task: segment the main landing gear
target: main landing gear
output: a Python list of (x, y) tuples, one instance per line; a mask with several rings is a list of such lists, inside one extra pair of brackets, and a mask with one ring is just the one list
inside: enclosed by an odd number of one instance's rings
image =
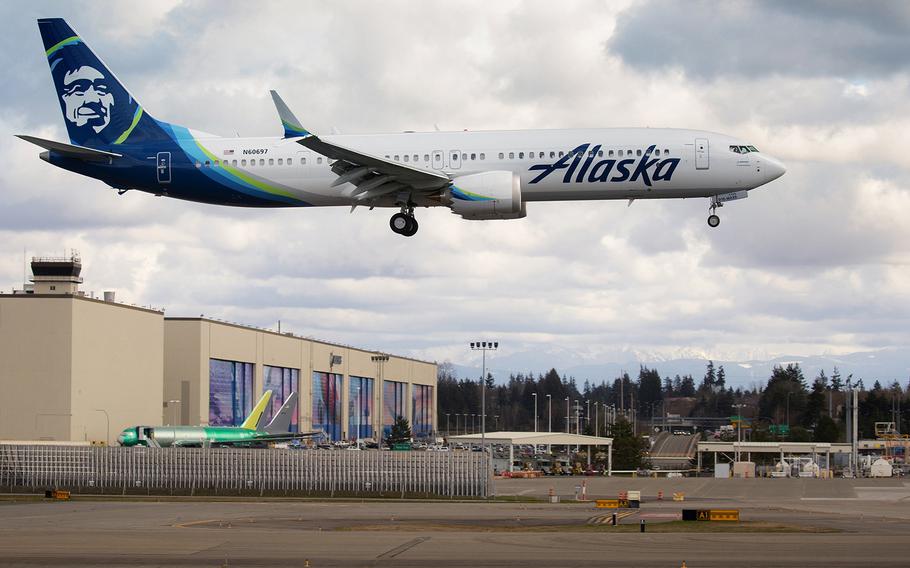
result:
[(711, 203), (709, 207), (711, 212), (707, 220), (708, 225), (713, 228), (719, 227), (721, 221), (719, 216), (715, 214), (716, 209), (723, 206), (723, 203), (718, 200), (717, 196), (711, 196)]
[(402, 211), (393, 215), (390, 220), (390, 226), (393, 232), (408, 237), (413, 236), (418, 230), (419, 225), (413, 213), (413, 208), (402, 208)]

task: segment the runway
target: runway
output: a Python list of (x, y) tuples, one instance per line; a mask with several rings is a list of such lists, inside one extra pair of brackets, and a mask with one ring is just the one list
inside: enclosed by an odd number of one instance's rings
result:
[[(906, 535), (910, 534), (910, 513), (907, 506), (908, 485), (892, 480), (879, 485), (874, 480), (846, 480), (838, 495), (802, 496), (836, 480), (767, 480), (784, 485), (755, 485), (766, 480), (685, 480), (695, 495), (683, 504), (649, 498), (651, 488), (637, 480), (646, 500), (641, 509), (623, 520), (620, 528), (588, 523), (594, 517), (609, 513), (588, 503), (495, 502), (263, 501), (217, 502), (196, 501), (0, 501), (0, 566), (303, 566), (307, 560), (311, 566), (609, 566), (717, 566), (855, 566), (903, 559)], [(656, 533), (657, 523), (669, 521), (683, 507), (738, 507), (747, 526), (776, 527), (787, 532), (729, 533), (730, 527), (700, 525), (699, 532)], [(551, 479), (498, 482), (500, 495), (512, 488), (546, 494)], [(604, 480), (605, 484), (635, 489), (630, 480)], [(643, 517), (653, 531), (644, 533), (634, 532)]]

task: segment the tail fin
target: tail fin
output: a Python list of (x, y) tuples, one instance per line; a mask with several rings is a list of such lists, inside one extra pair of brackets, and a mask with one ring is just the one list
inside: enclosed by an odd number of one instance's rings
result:
[(96, 148), (168, 138), (167, 134), (152, 117), (148, 115), (140, 105), (98, 57), (89, 48), (82, 39), (62, 18), (38, 19), (38, 24), (49, 64), (54, 85), (59, 97), (71, 144)]
[(266, 390), (261, 397), (249, 415), (240, 426), (241, 428), (252, 429), (258, 429), (258, 425), (265, 409), (272, 395), (272, 390)]
[(264, 431), (271, 434), (289, 433), (293, 414), (296, 410), (296, 404), (298, 395), (296, 391), (290, 394), (287, 399), (273, 418), (269, 424), (265, 426)]

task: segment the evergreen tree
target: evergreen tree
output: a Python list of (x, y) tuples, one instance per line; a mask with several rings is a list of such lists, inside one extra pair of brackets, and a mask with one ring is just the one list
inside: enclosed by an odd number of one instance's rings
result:
[(725, 370), (721, 364), (717, 372), (716, 381), (715, 385), (721, 389), (725, 389)]
[(813, 441), (818, 442), (825, 442), (834, 443), (839, 441), (840, 435), (839, 428), (832, 418), (826, 415), (822, 415), (819, 419), (815, 427), (814, 432)]
[(841, 376), (837, 367), (835, 365), (830, 381), (830, 386), (832, 391), (837, 392), (841, 391), (844, 385)]
[(619, 418), (616, 423), (613, 430), (613, 465), (614, 469), (625, 470), (634, 470), (648, 465), (644, 457), (644, 453), (647, 447), (647, 443), (642, 437), (633, 435), (633, 430), (631, 424), (623, 418)]
[(706, 367), (706, 373), (703, 378), (702, 385), (703, 387), (707, 387), (713, 389), (716, 383), (716, 374), (714, 365), (712, 360), (709, 360)]
[(690, 375), (686, 374), (682, 379), (681, 384), (679, 391), (680, 396), (685, 397), (694, 397), (696, 392), (694, 378)]
[(411, 441), (411, 428), (408, 420), (402, 416), (397, 416), (391, 428), (390, 434), (387, 440), (390, 448), (397, 443), (405, 443)]
[(807, 403), (803, 417), (802, 424), (808, 428), (812, 428), (816, 426), (826, 409), (826, 402), (825, 395), (827, 384), (827, 378), (822, 370), (813, 382), (812, 389), (807, 398)]
[(637, 404), (639, 411), (643, 416), (650, 411), (651, 406), (658, 402), (662, 399), (661, 379), (659, 373), (655, 370), (642, 366), (640, 369), (638, 389), (639, 393)]

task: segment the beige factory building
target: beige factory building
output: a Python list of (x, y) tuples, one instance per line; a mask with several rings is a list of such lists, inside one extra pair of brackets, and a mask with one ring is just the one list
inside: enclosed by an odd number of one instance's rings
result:
[(173, 424), (194, 425), (239, 425), (266, 388), (275, 394), (266, 414), (274, 413), (291, 390), (299, 393), (294, 429), (324, 431), (332, 439), (379, 439), (399, 414), (409, 419), (416, 437), (428, 436), (436, 432), (436, 364), (206, 318), (168, 318), (163, 312), (114, 302), (113, 295), (105, 294), (107, 302), (79, 292), (81, 261), (75, 257), (64, 259), (32, 259), (33, 285), (12, 294), (0, 294), (0, 440), (112, 441), (125, 426)]

